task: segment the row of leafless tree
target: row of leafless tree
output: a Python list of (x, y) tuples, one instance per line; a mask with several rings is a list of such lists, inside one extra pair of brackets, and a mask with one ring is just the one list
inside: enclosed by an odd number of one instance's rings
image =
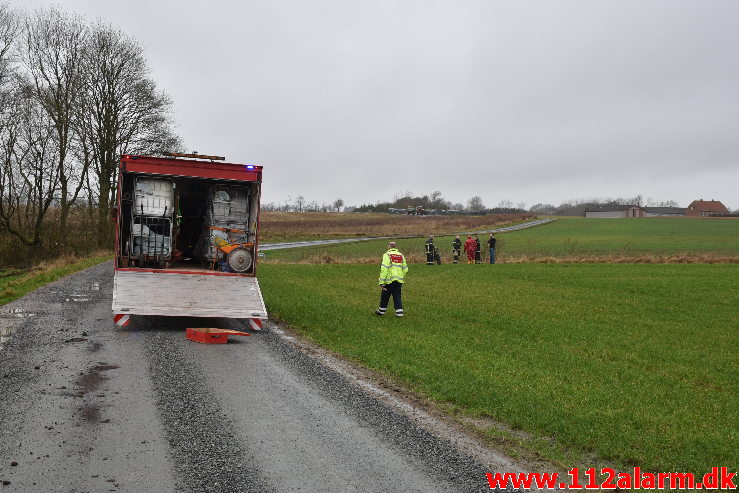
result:
[(151, 78), (141, 45), (117, 28), (100, 22), (93, 23), (57, 8), (50, 8), (29, 12), (14, 10), (7, 4), (0, 4), (0, 235), (9, 235), (21, 245), (39, 247), (54, 237), (57, 244), (66, 244), (58, 238), (76, 234), (70, 211), (82, 209), (88, 217), (87, 229), (94, 229), (93, 242), (102, 247), (112, 244), (109, 211), (116, 187), (116, 169), (121, 153), (156, 153), (180, 148), (179, 140), (172, 130), (171, 110), (172, 103)]
[(317, 201), (308, 201), (304, 196), (300, 195), (293, 200), (292, 196), (288, 196), (288, 199), (282, 204), (277, 204), (273, 202), (265, 203), (261, 204), (261, 210), (272, 212), (340, 212), (344, 206), (344, 201), (340, 198), (336, 199), (332, 204), (323, 203), (319, 205)]

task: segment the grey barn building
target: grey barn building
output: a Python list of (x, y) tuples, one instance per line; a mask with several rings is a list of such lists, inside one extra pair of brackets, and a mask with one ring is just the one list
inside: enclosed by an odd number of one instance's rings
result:
[(588, 209), (585, 212), (585, 218), (620, 218), (641, 217), (645, 217), (646, 213), (643, 208), (635, 205), (623, 205), (619, 206), (612, 206)]
[(647, 216), (686, 216), (686, 208), (674, 207), (644, 207)]
[(585, 218), (630, 218), (645, 217), (668, 216), (686, 216), (686, 209), (677, 207), (643, 207), (635, 205), (618, 205), (599, 208), (592, 208), (585, 211)]

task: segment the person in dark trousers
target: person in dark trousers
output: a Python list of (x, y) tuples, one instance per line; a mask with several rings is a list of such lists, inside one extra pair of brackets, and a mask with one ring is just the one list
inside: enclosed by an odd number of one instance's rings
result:
[(381, 267), (379, 279), (379, 284), (381, 289), (379, 309), (374, 312), (379, 316), (385, 315), (391, 294), (392, 294), (396, 317), (403, 317), (404, 313), (401, 296), (401, 292), (402, 288), (408, 268), (405, 258), (402, 253), (397, 250), (395, 242), (390, 242), (381, 262)]
[(435, 245), (434, 246), (434, 259), (437, 265), (441, 265), (441, 257), (439, 248)]
[(481, 261), (481, 253), (479, 237), (475, 234), (474, 239), (474, 240), (476, 244), (475, 257), (475, 263), (480, 265)]
[(490, 233), (490, 238), (489, 238), (487, 243), (488, 243), (490, 258), (490, 264), (494, 264), (495, 262), (495, 253), (496, 243), (497, 241), (494, 235), (494, 233)]
[(475, 241), (472, 237), (468, 235), (467, 239), (464, 245), (464, 251), (466, 252), (468, 259), (468, 264), (473, 264), (474, 262), (476, 245)]
[(430, 235), (425, 244), (426, 258), (426, 265), (434, 265), (434, 253), (435, 249), (434, 240), (434, 236)]
[(456, 236), (453, 242), (453, 263), (457, 265), (459, 258), (461, 252), (462, 244), (462, 243), (458, 234)]

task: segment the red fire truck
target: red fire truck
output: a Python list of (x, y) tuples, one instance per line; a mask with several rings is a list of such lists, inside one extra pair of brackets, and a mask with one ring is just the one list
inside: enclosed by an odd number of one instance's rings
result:
[(251, 328), (258, 330), (267, 315), (256, 274), (262, 166), (226, 163), (222, 157), (181, 154), (169, 154), (165, 157), (123, 155), (120, 162), (117, 189), (117, 205), (114, 211), (116, 230), (114, 283), (112, 308), (115, 324), (122, 326), (129, 325), (131, 315), (146, 315), (237, 318), (247, 320)]

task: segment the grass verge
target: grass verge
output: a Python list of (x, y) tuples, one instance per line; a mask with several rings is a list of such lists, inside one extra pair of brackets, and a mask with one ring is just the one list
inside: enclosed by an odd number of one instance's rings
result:
[(71, 274), (108, 260), (112, 259), (112, 252), (94, 252), (96, 253), (84, 258), (80, 258), (72, 256), (63, 257), (43, 265), (34, 267), (29, 270), (8, 269), (0, 270), (0, 306), (21, 297), (30, 292), (44, 285)]
[[(647, 470), (704, 472), (713, 465), (725, 465), (735, 471), (739, 465), (739, 401), (738, 356), (739, 298), (737, 265), (541, 264), (411, 266), (409, 281), (404, 290), (405, 319), (371, 315), (378, 301), (377, 265), (306, 265), (266, 264), (260, 268), (260, 283), (270, 312), (313, 341), (389, 377), (478, 423), (504, 423), (524, 445), (563, 464), (586, 465), (593, 457), (625, 467), (639, 465)], [(491, 424), (484, 430), (492, 438), (500, 438), (502, 429)]]

